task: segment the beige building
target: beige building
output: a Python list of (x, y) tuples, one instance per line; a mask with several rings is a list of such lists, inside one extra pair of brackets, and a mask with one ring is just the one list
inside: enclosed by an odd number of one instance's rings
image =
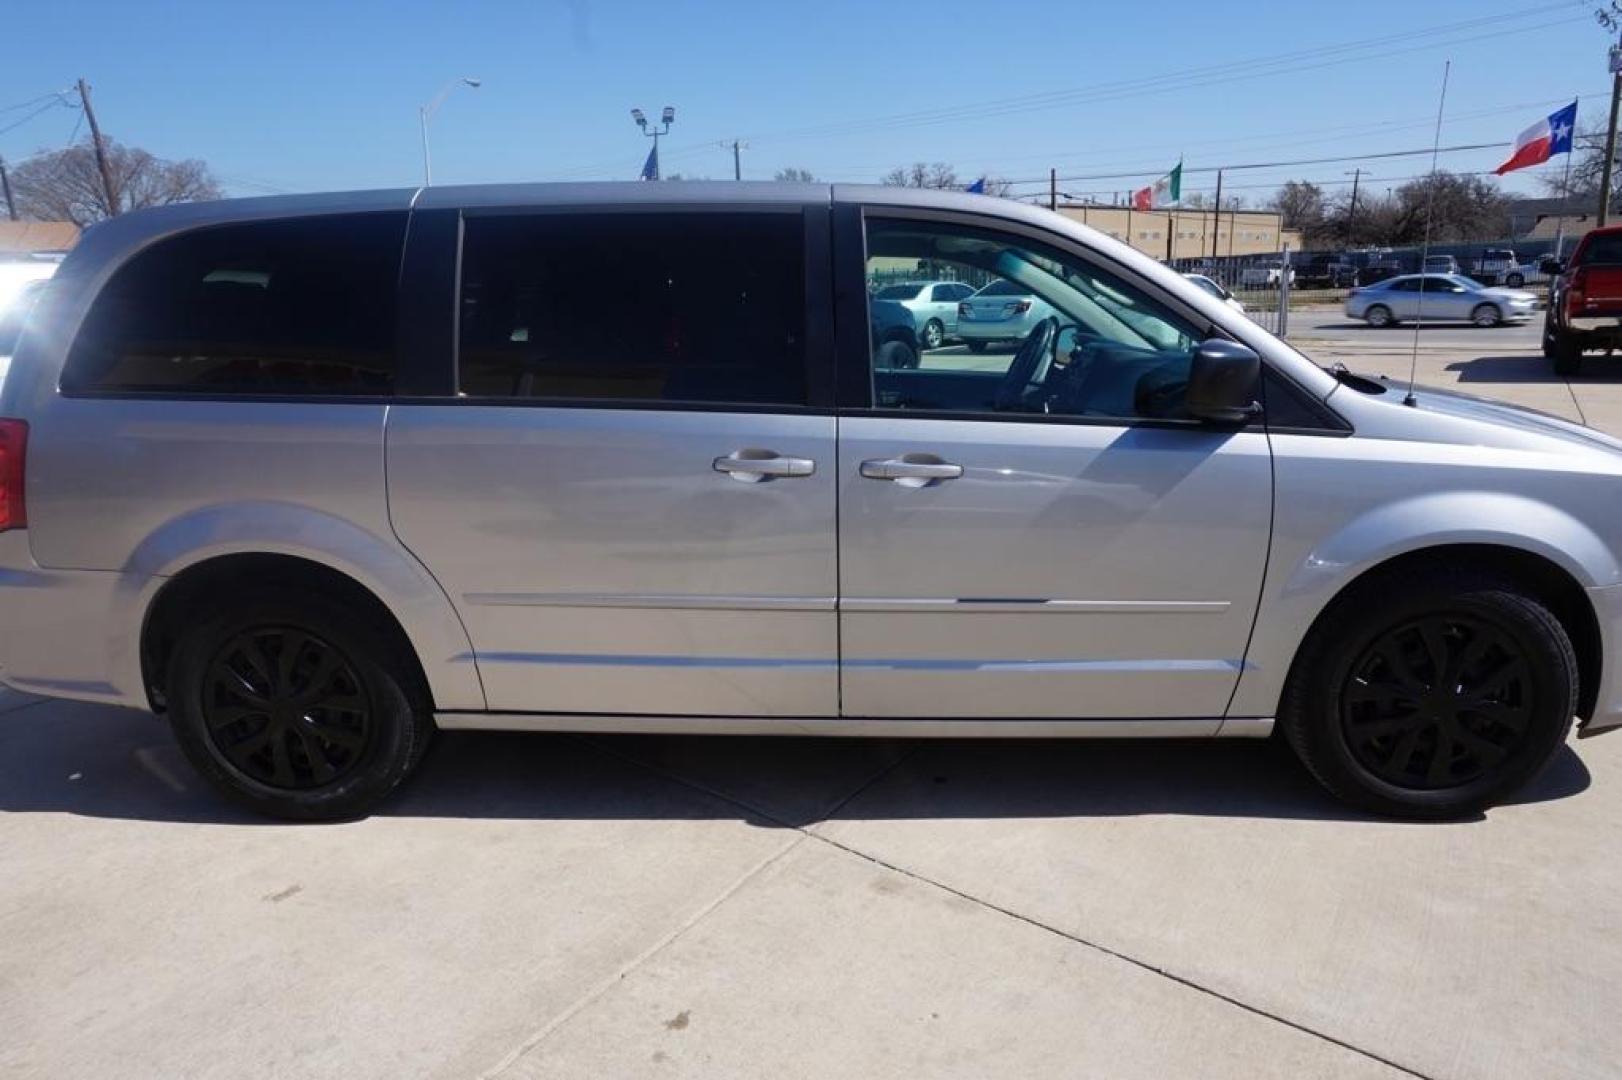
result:
[(1282, 227), (1281, 216), (1275, 211), (1171, 208), (1142, 211), (1117, 205), (1059, 204), (1058, 212), (1118, 239), (1155, 258), (1187, 259), (1200, 257), (1275, 254), (1287, 244), (1293, 252), (1301, 249), (1300, 234)]
[(57, 221), (18, 221), (0, 220), (0, 256), (17, 256), (68, 250), (75, 245), (81, 230), (71, 222)]

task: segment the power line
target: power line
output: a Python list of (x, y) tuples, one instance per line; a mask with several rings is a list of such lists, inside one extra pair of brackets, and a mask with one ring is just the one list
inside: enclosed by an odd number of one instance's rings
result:
[(63, 90), (49, 93), (22, 102), (0, 107), (0, 114), (31, 106), (53, 99), (65, 101), (71, 90)]

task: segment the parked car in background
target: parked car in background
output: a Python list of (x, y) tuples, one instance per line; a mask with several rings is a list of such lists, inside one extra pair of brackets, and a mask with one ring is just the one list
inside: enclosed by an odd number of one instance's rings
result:
[(1417, 319), (1426, 322), (1461, 321), (1484, 327), (1495, 326), (1505, 322), (1524, 322), (1532, 316), (1537, 298), (1531, 293), (1499, 287), (1488, 287), (1461, 275), (1426, 274), (1401, 276), (1354, 290), (1348, 295), (1344, 308), (1346, 316), (1364, 320), (1371, 326), (1382, 327)]
[(1036, 325), (1055, 315), (1052, 307), (1026, 287), (1012, 281), (1001, 280), (992, 282), (958, 305), (957, 336), (974, 352), (984, 352), (990, 345), (1016, 343), (1025, 339)]
[[(35, 309), (0, 394), (0, 679), (19, 691), (162, 713), (188, 761), (215, 788), (257, 812), (297, 819), (343, 819), (374, 810), (418, 768), (437, 730), (1056, 737), (1264, 737), (1276, 730), (1325, 789), (1361, 808), (1421, 819), (1473, 815), (1524, 788), (1565, 745), (1575, 717), (1585, 737), (1622, 728), (1622, 441), (1555, 417), (1424, 387), (1409, 395), (1317, 365), (1174, 272), (1076, 221), (1010, 200), (875, 185), (632, 183), (426, 188), (192, 203), (122, 214), (88, 231)], [(1016, 349), (971, 363), (889, 368), (877, 362), (867, 288), (876, 259), (944, 261), (997, 282), (961, 304)], [(636, 317), (603, 320), (603, 281)], [(8, 713), (7, 728), (53, 720), (42, 710)]]
[(934, 281), (901, 283), (884, 286), (875, 294), (875, 298), (898, 303), (911, 312), (915, 325), (918, 344), (924, 349), (938, 349), (950, 338), (957, 335), (958, 304), (975, 293), (973, 288), (960, 282)]
[[(1241, 288), (1259, 288), (1278, 287), (1286, 269), (1282, 261), (1275, 260), (1247, 265), (1240, 269), (1239, 284)], [(1287, 269), (1292, 287), (1296, 282), (1296, 273), (1293, 267)]]
[(1348, 288), (1356, 286), (1359, 280), (1358, 268), (1351, 262), (1337, 255), (1313, 255), (1304, 262), (1292, 264), (1297, 275), (1292, 283), (1301, 288)]
[(1581, 238), (1566, 265), (1553, 264), (1557, 276), (1552, 279), (1542, 338), (1542, 349), (1558, 374), (1575, 375), (1581, 371), (1584, 351), (1622, 348), (1622, 225), (1594, 229)]
[(1487, 249), (1471, 265), (1470, 276), (1487, 285), (1502, 285), (1513, 288), (1518, 288), (1524, 285), (1527, 276), (1518, 259), (1515, 251), (1508, 249)]
[(909, 369), (919, 367), (920, 357), (913, 314), (903, 304), (874, 297), (869, 302), (870, 333), (875, 365), (889, 369)]
[(1425, 257), (1422, 272), (1429, 274), (1461, 274), (1461, 268), (1455, 256), (1449, 255), (1431, 255)]
[(1211, 295), (1221, 300), (1230, 307), (1241, 314), (1246, 312), (1245, 306), (1233, 293), (1211, 278), (1203, 274), (1195, 273), (1183, 273), (1184, 277)]

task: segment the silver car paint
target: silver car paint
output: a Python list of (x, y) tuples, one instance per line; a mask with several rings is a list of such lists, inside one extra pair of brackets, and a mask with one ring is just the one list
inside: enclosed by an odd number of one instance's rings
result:
[[(426, 431), (405, 406), (233, 405), (258, 441), (244, 444), (223, 433), (218, 405), (63, 399), (54, 390), (67, 346), (97, 288), (128, 255), (163, 235), (217, 222), (370, 208), (576, 206), (625, 204), (722, 205), (826, 200), (942, 210), (1021, 223), (1104, 259), (1236, 339), (1347, 418), (1357, 433), (1347, 437), (1242, 431), (1233, 469), (1272, 458), (1272, 531), (1256, 519), (1252, 493), (1192, 492), (1170, 518), (1190, 523), (1198, 506), (1230, 554), (1248, 545), (1267, 552), (1249, 650), (1228, 648), (1227, 618), (1192, 606), (1245, 600), (1231, 554), (1214, 561), (1211, 575), (1163, 579), (1148, 565), (1125, 568), (1116, 591), (1100, 592), (1098, 575), (1028, 577), (1015, 597), (993, 597), (974, 583), (985, 555), (948, 544), (947, 562), (914, 579), (861, 577), (894, 558), (880, 547), (851, 563), (848, 647), (867, 659), (1004, 661), (1014, 650), (984, 639), (1005, 634), (1077, 665), (1075, 682), (1115, 683), (1116, 704), (1167, 717), (1197, 702), (1206, 722), (1136, 720), (1155, 733), (1226, 730), (1264, 732), (1300, 638), (1326, 604), (1359, 573), (1393, 555), (1438, 543), (1492, 542), (1540, 554), (1559, 564), (1589, 591), (1601, 627), (1605, 665), (1591, 730), (1621, 724), (1622, 581), (1613, 545), (1622, 532), (1622, 456), (1613, 445), (1502, 409), (1420, 394), (1418, 408), (1358, 394), (1170, 270), (1080, 224), (1010, 202), (955, 194), (841, 186), (673, 183), (455, 188), (196, 204), (125, 216), (88, 231), (29, 327), (0, 395), (0, 415), (25, 417), (34, 427), (27, 470), (33, 528), (0, 536), (0, 668), (8, 682), (44, 693), (144, 706), (136, 645), (147, 605), (170, 573), (225, 550), (269, 550), (303, 554), (355, 575), (396, 613), (428, 670), (437, 708), (475, 726), (486, 707), (471, 642), (452, 603), (468, 600), (432, 577), (392, 529), (413, 540), (412, 511), (380, 519), (381, 486), (363, 460), (407, 448)], [(735, 595), (749, 599), (746, 620), (762, 626), (784, 611), (817, 622), (831, 597), (796, 577), (793, 590), (683, 578), (692, 544), (679, 544), (649, 582), (682, 581), (672, 609), (637, 601), (635, 579), (593, 568), (555, 591), (544, 571), (473, 593), (596, 592), (571, 618), (632, 609), (636, 615), (571, 648), (623, 656), (667, 655), (673, 640), (703, 661), (708, 642), (679, 635), (676, 624)], [(1121, 490), (1057, 487), (1080, 498), (1176, 491), (1190, 455), (1174, 453), (1164, 472), (1124, 458)], [(1124, 672), (1133, 662), (1175, 670), (1168, 660), (1224, 663), (1242, 661), (1231, 705), (1221, 708), (1217, 671), (1163, 676), (1162, 703)], [(898, 528), (929, 502), (903, 502), (893, 484), (857, 478), (858, 457), (842, 445), (831, 468), (818, 459), (819, 483), (886, 493)], [(1042, 495), (1009, 511), (999, 483), (951, 481), (923, 494), (992, 507), (986, 518), (1039, 521)], [(931, 444), (977, 455), (1027, 425), (947, 420)], [(1032, 709), (1007, 708), (998, 715), (1050, 715), (1066, 677), (1022, 679), (1014, 666), (985, 674), (1016, 698), (1032, 687)], [(884, 670), (920, 684), (932, 707), (942, 707), (927, 665), (875, 667), (847, 682), (887, 710)], [(1007, 609), (933, 618), (906, 609), (862, 608), (920, 598), (939, 603), (966, 598), (1009, 602)], [(860, 640), (869, 625), (930, 625), (941, 648)], [(914, 428), (896, 440), (881, 418), (843, 418), (840, 434), (914, 448)], [(341, 459), (316, 471), (296, 436), (269, 434), (280, 414)], [(704, 502), (673, 501), (663, 526), (685, 536), (702, 535)], [(1018, 446), (1001, 456), (1009, 468), (1056, 472), (1038, 449)], [(1098, 461), (1104, 427), (1054, 425)], [(664, 473), (643, 461), (602, 483), (633, 490)], [(799, 632), (769, 660), (825, 661)], [(1102, 608), (1021, 613), (1035, 599), (1105, 602)], [(963, 722), (964, 733), (1052, 731), (1042, 725)], [(683, 695), (701, 695), (748, 666), (678, 685)], [(1092, 638), (1092, 626), (1122, 627), (1119, 646), (1109, 651)], [(1163, 601), (1190, 607), (1175, 614), (1139, 614), (1130, 605)], [(803, 477), (749, 486), (815, 492)], [(710, 730), (695, 711), (662, 730)], [(321, 486), (334, 468), (350, 489), (342, 496)], [(962, 621), (994, 619), (994, 632), (955, 630)], [(1071, 649), (1056, 628), (1086, 626)], [(667, 418), (638, 412), (638, 421), (657, 431)], [(987, 529), (987, 548), (1015, 540)], [(609, 531), (605, 550), (629, 542)], [(1158, 511), (1139, 502), (1140, 524)], [(1160, 550), (1200, 551), (1164, 540)], [(765, 548), (783, 539), (766, 527)]]
[(1377, 304), (1385, 306), (1399, 320), (1421, 319), (1425, 321), (1469, 321), (1481, 304), (1490, 304), (1499, 309), (1501, 319), (1512, 321), (1530, 318), (1536, 297), (1524, 291), (1475, 285), (1458, 292), (1431, 290), (1410, 292), (1391, 288), (1394, 283), (1410, 280), (1416, 275), (1406, 275), (1360, 289), (1349, 295), (1345, 303), (1345, 313), (1351, 318), (1364, 318), (1370, 308)]
[[(491, 709), (560, 712), (834, 716), (838, 711), (835, 521), (835, 420), (830, 416), (472, 406), (399, 405), (392, 410), (388, 440), (390, 500), (399, 537), (443, 582), (469, 629)], [(716, 470), (715, 460), (743, 450), (812, 461), (812, 475), (749, 482)]]

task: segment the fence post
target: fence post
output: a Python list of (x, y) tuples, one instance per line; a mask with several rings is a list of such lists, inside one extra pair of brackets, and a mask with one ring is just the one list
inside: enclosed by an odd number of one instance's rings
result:
[(1289, 244), (1283, 245), (1279, 282), (1277, 322), (1276, 335), (1281, 338), (1287, 336), (1291, 273)]

